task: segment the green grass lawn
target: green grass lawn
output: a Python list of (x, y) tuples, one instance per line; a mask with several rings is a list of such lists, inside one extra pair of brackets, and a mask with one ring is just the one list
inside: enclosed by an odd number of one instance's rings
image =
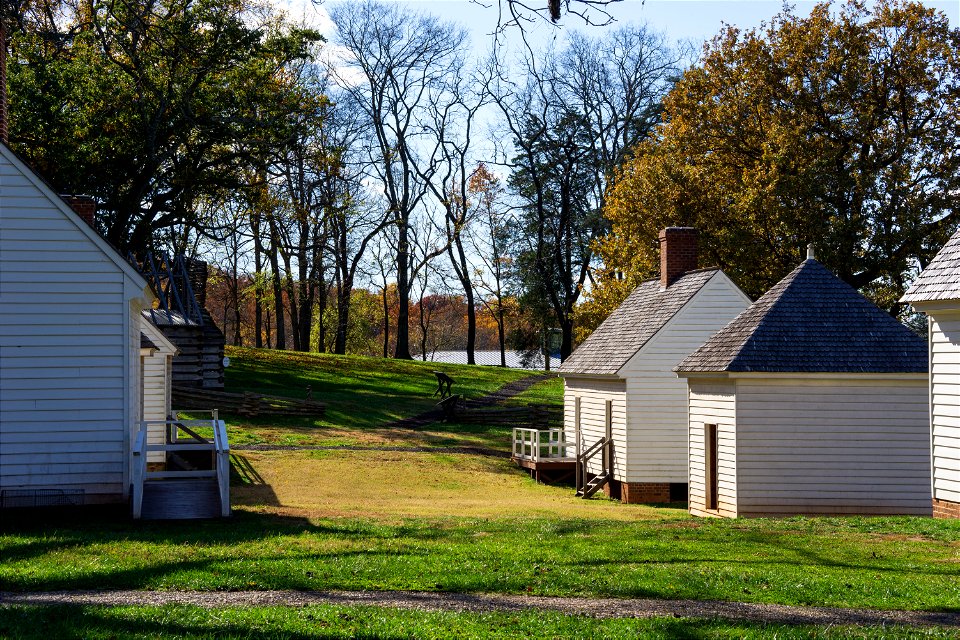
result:
[[(47, 514), (6, 513), (0, 522), (0, 588), (15, 591), (70, 589), (383, 589), (579, 596), (682, 598), (867, 608), (960, 611), (960, 522), (910, 517), (874, 517), (719, 520), (691, 518), (683, 506), (624, 505), (601, 497), (579, 501), (570, 488), (538, 485), (503, 458), (433, 450), (424, 452), (374, 450), (383, 446), (408, 445), (439, 447), (470, 445), (509, 450), (509, 426), (435, 424), (416, 429), (384, 428), (385, 422), (421, 412), (435, 404), (433, 368), (442, 367), (468, 396), (478, 397), (528, 373), (505, 369), (231, 349), (227, 388), (297, 396), (309, 385), (330, 406), (323, 420), (242, 420), (227, 416), (231, 443), (362, 445), (372, 450), (234, 451), (233, 519), (195, 522), (131, 522), (125, 512), (93, 509)], [(45, 608), (0, 606), (0, 637), (138, 637), (142, 635), (196, 637), (514, 637), (518, 636), (655, 637), (945, 637), (943, 630), (883, 630), (806, 627), (787, 628), (682, 620), (599, 620), (539, 612), (502, 614), (438, 614), (357, 607), (260, 608), (208, 611), (191, 607)], [(551, 378), (511, 400), (510, 404), (562, 404), (562, 381)]]
[(232, 361), (225, 374), (226, 391), (249, 392), (304, 398), (309, 385), (312, 389), (313, 398), (327, 403), (326, 415), (317, 419), (262, 417), (250, 418), (226, 414), (231, 444), (333, 445), (424, 444), (488, 445), (499, 434), (485, 437), (483, 428), (467, 429), (462, 439), (459, 432), (439, 425), (437, 429), (396, 431), (383, 428), (387, 423), (432, 409), (439, 399), (433, 396), (437, 386), (434, 370), (444, 371), (454, 379), (453, 391), (469, 398), (477, 398), (494, 391), (507, 383), (527, 376), (532, 372), (489, 366), (473, 366), (326, 354), (312, 354), (227, 347), (226, 353)]
[(132, 523), (124, 517), (65, 517), (55, 520), (22, 523), (5, 517), (0, 533), (0, 583), (14, 591), (111, 588), (231, 590), (246, 589), (382, 589), (710, 599), (804, 605), (960, 611), (960, 523), (920, 518), (795, 518), (779, 520), (696, 520), (679, 510), (646, 508), (648, 519), (623, 522), (593, 518), (441, 518), (374, 521), (360, 518), (320, 519), (240, 511), (229, 521)]
[(524, 406), (533, 404), (542, 405), (558, 409), (563, 408), (563, 378), (555, 377), (537, 383), (522, 393), (507, 400), (505, 404), (509, 406)]
[(894, 627), (794, 626), (668, 618), (636, 619), (600, 619), (549, 612), (469, 613), (427, 612), (356, 606), (311, 605), (297, 608), (279, 607), (229, 608), (210, 610), (192, 606), (172, 605), (159, 607), (0, 607), (0, 636), (14, 640), (85, 639), (121, 640), (148, 637), (172, 637), (194, 639), (223, 639), (418, 638), (423, 640), (453, 638), (638, 638), (670, 639), (683, 638), (784, 638), (856, 639), (861, 638), (956, 638), (955, 629), (907, 629)]

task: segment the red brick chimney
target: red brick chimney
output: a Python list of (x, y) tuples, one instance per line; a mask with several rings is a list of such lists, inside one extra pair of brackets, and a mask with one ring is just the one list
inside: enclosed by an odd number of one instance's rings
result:
[(91, 196), (79, 195), (61, 195), (61, 197), (91, 228), (95, 228), (96, 202)]
[(687, 272), (698, 268), (698, 230), (691, 227), (669, 227), (662, 230), (659, 235), (661, 263), (661, 286), (666, 288)]

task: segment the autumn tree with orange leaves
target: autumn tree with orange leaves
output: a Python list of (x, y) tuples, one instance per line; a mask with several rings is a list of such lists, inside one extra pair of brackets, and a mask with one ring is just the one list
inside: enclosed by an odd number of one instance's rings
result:
[(588, 305), (580, 311), (581, 324), (594, 326), (641, 280), (656, 276), (658, 265), (657, 230), (674, 224), (700, 228), (702, 265), (720, 265), (750, 296), (759, 296), (799, 262), (808, 243), (815, 244), (817, 258), (840, 277), (892, 311), (917, 267), (926, 263), (960, 223), (960, 30), (950, 28), (947, 16), (917, 3), (883, 0), (869, 7), (855, 0), (837, 8), (829, 4), (818, 4), (807, 18), (785, 11), (762, 29), (742, 32), (731, 26), (705, 46), (701, 65), (687, 71), (665, 101), (664, 122), (620, 170), (604, 211), (613, 229), (598, 245), (606, 270)]

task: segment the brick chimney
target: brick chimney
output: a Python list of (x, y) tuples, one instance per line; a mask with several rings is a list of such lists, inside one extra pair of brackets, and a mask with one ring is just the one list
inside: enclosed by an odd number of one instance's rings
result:
[(79, 195), (61, 195), (61, 197), (91, 228), (95, 228), (96, 202), (91, 196)]
[(662, 230), (659, 235), (661, 263), (661, 286), (666, 288), (687, 272), (698, 268), (698, 230), (691, 227), (669, 227)]

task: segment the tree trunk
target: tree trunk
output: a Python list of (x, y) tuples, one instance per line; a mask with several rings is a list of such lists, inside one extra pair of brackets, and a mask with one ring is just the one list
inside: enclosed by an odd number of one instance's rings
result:
[(349, 325), (350, 301), (352, 290), (352, 281), (348, 279), (343, 279), (337, 293), (337, 325), (334, 349), (334, 353), (341, 354), (345, 354), (346, 344)]
[(398, 359), (412, 359), (409, 348), (409, 296), (410, 292), (409, 271), (409, 248), (407, 220), (398, 220), (398, 234), (399, 238), (397, 256), (397, 288), (399, 308), (394, 357)]
[(283, 298), (283, 289), (280, 274), (278, 251), (278, 235), (275, 222), (272, 217), (268, 220), (270, 229), (271, 245), (268, 255), (272, 271), (272, 282), (274, 297), (274, 306), (276, 321), (276, 335), (275, 348), (282, 350), (286, 348), (285, 316)]
[(388, 292), (386, 284), (385, 284), (382, 292), (384, 319), (383, 357), (385, 358), (389, 357), (389, 329), (390, 331), (389, 315)]
[(255, 275), (254, 290), (255, 307), (254, 312), (255, 316), (254, 320), (255, 324), (255, 348), (263, 348), (263, 298), (262, 275), (263, 271), (262, 256), (262, 247), (260, 233), (259, 214), (251, 215), (251, 224), (254, 241)]
[(497, 313), (498, 321), (498, 333), (501, 367), (506, 367), (505, 346), (505, 340), (504, 317), (502, 302), (498, 300), (498, 309)]

